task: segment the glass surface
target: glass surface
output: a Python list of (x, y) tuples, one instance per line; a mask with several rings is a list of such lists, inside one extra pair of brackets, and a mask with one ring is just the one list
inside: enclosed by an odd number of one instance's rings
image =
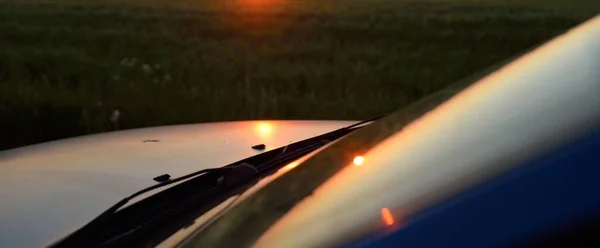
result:
[(316, 188), (349, 163), (359, 167), (362, 162), (360, 154), (363, 154), (388, 137), (401, 130), (404, 126), (428, 112), (456, 94), (480, 78), (500, 66), (496, 65), (473, 77), (467, 78), (395, 112), (367, 126), (352, 133), (327, 147), (287, 173), (278, 175), (273, 181), (233, 207), (229, 211), (204, 228), (197, 230), (181, 245), (185, 247), (242, 247), (249, 246), (289, 210), (308, 195)]

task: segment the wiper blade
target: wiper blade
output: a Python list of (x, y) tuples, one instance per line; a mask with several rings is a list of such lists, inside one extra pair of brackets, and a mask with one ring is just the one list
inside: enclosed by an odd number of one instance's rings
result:
[[(239, 162), (231, 165), (222, 167), (212, 168), (205, 169), (188, 174), (177, 178), (162, 182), (139, 191), (123, 199), (111, 207), (101, 214), (98, 218), (103, 218), (104, 216), (111, 215), (119, 209), (124, 206), (130, 201), (136, 197), (143, 194), (162, 187), (166, 186), (207, 173), (223, 173), (235, 169), (239, 169), (240, 164), (244, 164)], [(366, 120), (365, 120), (342, 128), (331, 132), (301, 141), (300, 142), (308, 141), (323, 136), (341, 132), (344, 131), (353, 130), (360, 126), (376, 120), (382, 117), (378, 117)], [(283, 147), (284, 151), (276, 156), (282, 156), (289, 145)], [(246, 167), (250, 164), (246, 164), (242, 167)], [(256, 168), (252, 167), (252, 169), (256, 171)]]
[[(109, 245), (111, 241), (133, 233), (143, 226), (148, 224), (147, 219), (155, 220), (162, 215), (168, 215), (186, 211), (181, 208), (187, 208), (199, 202), (207, 204), (211, 199), (224, 198), (236, 188), (254, 181), (270, 172), (298, 159), (330, 142), (338, 139), (370, 122), (375, 121), (381, 117), (377, 117), (307, 139), (247, 158), (223, 167), (204, 169), (190, 174), (166, 181), (161, 182), (157, 184), (141, 190), (123, 199), (108, 209), (82, 228), (52, 246), (56, 247)], [(169, 205), (160, 206), (150, 210), (143, 208), (143, 216), (129, 217), (135, 220), (120, 221), (111, 220), (122, 211), (121, 209), (136, 197), (149, 192), (179, 182), (183, 183), (156, 193), (124, 209), (126, 210), (151, 200), (151, 198), (171, 194), (177, 196), (153, 202), (167, 202)], [(123, 225), (122, 229), (124, 233), (115, 234), (116, 230), (115, 225)], [(203, 185), (200, 189), (190, 186), (193, 182)], [(144, 225), (130, 223), (143, 219)], [(113, 234), (98, 234), (103, 232), (111, 233)], [(162, 207), (168, 207), (168, 210), (163, 210)], [(97, 236), (91, 239), (90, 235)]]
[(256, 169), (247, 164), (243, 164), (245, 165), (227, 167), (213, 168), (204, 169), (193, 173), (170, 180), (162, 182), (139, 191), (123, 199), (108, 209), (97, 217), (96, 219), (106, 218), (108, 216), (112, 215), (134, 198), (151, 191), (165, 186), (192, 178), (202, 174), (211, 173), (223, 173), (234, 170), (240, 168), (251, 168), (251, 170), (256, 171)]

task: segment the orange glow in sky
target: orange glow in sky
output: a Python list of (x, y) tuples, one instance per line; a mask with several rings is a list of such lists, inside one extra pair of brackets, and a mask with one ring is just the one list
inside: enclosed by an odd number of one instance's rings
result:
[(390, 208), (382, 208), (381, 211), (381, 216), (384, 223), (388, 226), (391, 226), (395, 223), (394, 218), (389, 209)]
[(237, 0), (239, 5), (247, 10), (257, 9), (270, 10), (271, 10), (282, 4), (282, 0)]
[(359, 166), (363, 164), (364, 160), (365, 159), (361, 156), (357, 156), (353, 159), (353, 163), (355, 166)]
[(240, 1), (248, 5), (260, 5), (269, 4), (270, 2), (274, 2), (271, 0), (242, 0)]

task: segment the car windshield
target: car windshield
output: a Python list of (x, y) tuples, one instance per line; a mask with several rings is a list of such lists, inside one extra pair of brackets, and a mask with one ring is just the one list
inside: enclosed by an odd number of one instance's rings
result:
[[(467, 78), (395, 112), (365, 127), (350, 134), (343, 139), (315, 154), (291, 171), (285, 170), (285, 174), (279, 174), (275, 180), (264, 185), (252, 196), (252, 200), (242, 202), (224, 216), (209, 224), (199, 227), (181, 244), (185, 247), (247, 247), (271, 225), (302, 199), (310, 194), (317, 187), (349, 163), (360, 163), (360, 154), (364, 154), (368, 150), (388, 137), (402, 129), (405, 125), (416, 119), (458, 93), (485, 75), (501, 66), (504, 62), (493, 66), (471, 77)], [(226, 238), (233, 234), (237, 235), (235, 239)]]

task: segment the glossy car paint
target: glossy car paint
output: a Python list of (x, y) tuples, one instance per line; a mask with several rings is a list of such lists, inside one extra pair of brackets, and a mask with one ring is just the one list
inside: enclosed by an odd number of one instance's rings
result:
[(482, 182), (538, 157), (600, 128), (600, 42), (600, 16), (537, 49), (485, 78), (425, 115), (364, 154), (360, 154), (364, 159), (360, 166), (350, 163), (292, 209), (269, 229), (256, 243), (256, 247), (327, 247), (341, 245), (376, 230), (400, 228), (404, 220), (424, 209)]
[(403, 247), (597, 247), (600, 242), (600, 238), (597, 234), (600, 208), (600, 179), (600, 132), (597, 132), (531, 161), (509, 172), (494, 178), (428, 208), (404, 221), (402, 227), (393, 231), (373, 233), (345, 247), (351, 248)]
[(141, 189), (155, 184), (152, 178), (167, 173), (174, 178), (202, 169), (222, 166), (262, 152), (250, 148), (256, 144), (266, 144), (265, 151), (340, 128), (356, 122), (350, 121), (245, 121), (241, 122), (216, 123), (150, 128), (93, 135), (47, 143), (0, 152), (0, 234), (0, 247), (37, 247), (47, 245), (61, 238), (85, 224), (121, 199)]

